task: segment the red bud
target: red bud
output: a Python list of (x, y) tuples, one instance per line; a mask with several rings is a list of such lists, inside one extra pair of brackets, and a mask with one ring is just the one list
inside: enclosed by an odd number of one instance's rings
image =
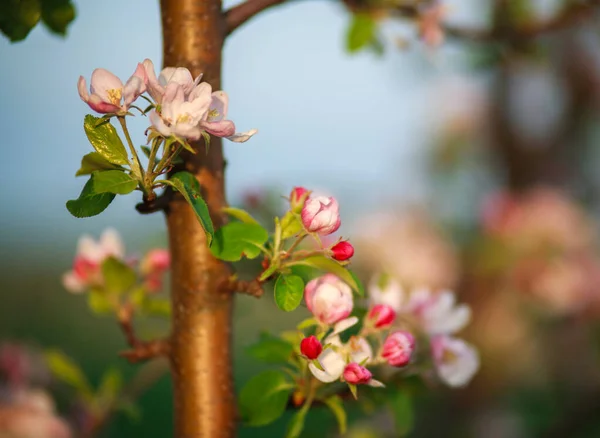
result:
[(344, 261), (349, 259), (353, 256), (354, 252), (354, 248), (349, 242), (345, 241), (341, 241), (332, 247), (331, 246), (332, 258), (338, 261)]
[(303, 355), (312, 360), (317, 358), (321, 354), (322, 350), (322, 345), (318, 339), (314, 336), (309, 336), (311, 337), (304, 338), (301, 342), (300, 348)]

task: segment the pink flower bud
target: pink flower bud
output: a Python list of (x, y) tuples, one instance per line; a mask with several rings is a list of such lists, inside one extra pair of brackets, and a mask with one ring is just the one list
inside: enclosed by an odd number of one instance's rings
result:
[(347, 383), (354, 384), (366, 384), (370, 382), (372, 378), (372, 373), (364, 367), (363, 367), (356, 363), (349, 363), (345, 368), (343, 374), (344, 379)]
[(349, 316), (353, 308), (353, 298), (351, 288), (336, 276), (332, 274), (326, 274), (307, 283), (305, 289), (304, 297), (308, 308), (319, 321), (325, 324), (331, 325)]
[(376, 328), (386, 328), (392, 325), (395, 319), (396, 314), (392, 307), (388, 305), (382, 304), (378, 304), (371, 309), (368, 314), (368, 319), (372, 326)]
[(314, 336), (310, 336), (303, 339), (300, 346), (301, 352), (306, 357), (311, 360), (316, 359), (321, 353), (323, 349), (320, 341)]
[(301, 214), (302, 222), (307, 231), (317, 233), (321, 235), (328, 235), (338, 230), (341, 224), (339, 212), (339, 205), (335, 198), (331, 197), (318, 196), (313, 198), (311, 197), (306, 200), (302, 209)]
[(354, 248), (349, 242), (345, 241), (341, 241), (332, 247), (331, 246), (332, 258), (338, 261), (344, 261), (350, 259), (354, 254)]
[(415, 340), (413, 335), (407, 331), (396, 331), (389, 335), (385, 341), (382, 348), (382, 357), (387, 361), (389, 365), (396, 367), (402, 367), (408, 364), (410, 360), (415, 347)]
[(291, 192), (289, 197), (291, 206), (293, 210), (297, 210), (300, 211), (304, 205), (305, 202), (309, 195), (309, 191), (303, 187), (294, 187)]
[(168, 250), (164, 249), (154, 249), (148, 252), (140, 264), (140, 271), (145, 277), (146, 288), (147, 287), (149, 291), (159, 291), (162, 287), (163, 276), (170, 266), (170, 254)]

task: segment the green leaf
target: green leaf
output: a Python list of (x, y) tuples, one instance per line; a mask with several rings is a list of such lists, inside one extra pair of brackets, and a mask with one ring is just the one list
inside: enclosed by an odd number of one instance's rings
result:
[(334, 414), (337, 420), (339, 428), (339, 433), (342, 435), (346, 433), (347, 425), (347, 416), (344, 408), (342, 398), (336, 395), (334, 395), (324, 400), (324, 402)]
[(121, 372), (115, 368), (111, 368), (104, 373), (104, 374), (98, 390), (98, 396), (105, 404), (111, 403), (116, 399), (122, 387), (123, 383), (123, 378)]
[(389, 404), (392, 411), (396, 426), (396, 430), (399, 436), (404, 436), (410, 433), (414, 426), (414, 413), (412, 399), (410, 391), (406, 390), (398, 390), (389, 401)]
[(302, 300), (304, 291), (304, 282), (299, 276), (291, 275), (280, 275), (275, 284), (274, 294), (275, 296), (275, 302), (280, 309), (288, 312), (292, 311), (298, 307)]
[(281, 222), (282, 234), (281, 238), (286, 239), (298, 234), (299, 232), (303, 230), (303, 226), (297, 214), (289, 211), (282, 217)]
[(92, 177), (86, 183), (77, 199), (67, 201), (66, 206), (69, 212), (74, 216), (80, 218), (95, 216), (99, 214), (107, 208), (115, 197), (115, 194), (109, 193), (104, 193), (98, 194), (94, 192)]
[(96, 289), (92, 289), (88, 294), (88, 305), (92, 311), (96, 314), (103, 314), (112, 313), (115, 308), (114, 302), (110, 300), (108, 295), (105, 290)]
[(362, 289), (352, 273), (335, 261), (322, 256), (313, 256), (294, 263), (296, 264), (308, 266), (334, 274), (346, 283), (360, 295)]
[(264, 335), (257, 343), (252, 345), (247, 348), (247, 353), (254, 358), (263, 362), (276, 364), (277, 363), (286, 363), (292, 354), (293, 352), (293, 346), (289, 343), (279, 338), (268, 335)]
[(80, 367), (71, 359), (63, 353), (57, 350), (48, 350), (45, 354), (47, 364), (53, 375), (59, 380), (75, 389), (82, 395), (89, 398), (93, 393), (92, 389), (88, 381)]
[(121, 166), (115, 165), (106, 160), (104, 157), (97, 152), (92, 152), (85, 155), (82, 159), (80, 168), (74, 176), (79, 176), (83, 175), (90, 174), (94, 171), (101, 170), (112, 170), (123, 169)]
[(50, 29), (53, 33), (65, 36), (68, 25), (74, 20), (76, 14), (74, 6), (69, 0), (42, 0), (42, 20), (48, 29)]
[(222, 260), (229, 261), (239, 261), (244, 256), (250, 259), (256, 258), (261, 252), (261, 247), (268, 239), (268, 232), (260, 225), (237, 222), (232, 222), (220, 228), (216, 231), (214, 240), (211, 251), (214, 256)]
[(89, 141), (97, 152), (104, 158), (111, 163), (119, 165), (123, 165), (128, 164), (128, 157), (125, 147), (112, 124), (108, 120), (90, 115), (86, 115), (84, 121), (84, 129)]
[(376, 38), (377, 23), (376, 22), (371, 15), (363, 13), (358, 13), (353, 15), (350, 25), (347, 32), (346, 43), (346, 47), (349, 52), (353, 53), (369, 46)]
[(262, 282), (266, 280), (274, 274), (278, 269), (279, 268), (277, 264), (272, 264), (259, 276), (259, 281)]
[(271, 423), (281, 416), (284, 412), (291, 392), (292, 386), (287, 380), (285, 374), (279, 371), (271, 370), (260, 373), (249, 380), (241, 390), (239, 397), (240, 412), (247, 425), (252, 426), (262, 426)]
[(351, 271), (352, 270), (347, 270), (353, 278), (356, 284), (358, 289), (356, 290), (358, 295), (362, 297), (364, 297), (366, 293), (366, 291), (363, 284), (358, 277), (355, 272)]
[(208, 207), (201, 195), (200, 186), (196, 178), (190, 172), (178, 172), (171, 177), (170, 180), (165, 180), (164, 182), (172, 186), (175, 190), (179, 191), (190, 205), (198, 218), (200, 223), (206, 234), (208, 245), (211, 246), (213, 241), (214, 231), (213, 224), (210, 216)]
[(316, 319), (311, 317), (302, 321), (298, 324), (296, 328), (301, 331), (305, 329), (310, 327), (319, 325), (319, 323)]
[(0, 3), (0, 31), (9, 38), (11, 42), (21, 41), (26, 38), (29, 33), (39, 21), (41, 17), (41, 0), (5, 0)]
[(95, 171), (92, 175), (94, 193), (109, 193), (125, 195), (132, 192), (138, 185), (138, 181), (123, 171), (119, 170), (108, 170), (104, 171)]
[(244, 223), (253, 224), (259, 225), (259, 222), (255, 219), (245, 210), (231, 207), (223, 208), (223, 212), (235, 218)]
[(356, 401), (357, 397), (358, 399), (357, 390), (357, 386), (354, 384), (352, 384), (348, 383), (348, 388), (349, 386), (350, 391)]
[(105, 289), (110, 293), (117, 294), (121, 294), (127, 292), (135, 285), (137, 278), (135, 271), (129, 266), (120, 260), (114, 257), (109, 257), (104, 260), (101, 266)]
[(301, 434), (304, 428), (304, 424), (306, 419), (307, 409), (303, 408), (294, 414), (289, 423), (287, 429), (285, 437), (288, 438), (298, 438)]

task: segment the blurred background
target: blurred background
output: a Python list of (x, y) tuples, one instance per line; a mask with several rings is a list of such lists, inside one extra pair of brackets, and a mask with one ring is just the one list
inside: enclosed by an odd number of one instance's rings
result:
[[(600, 37), (593, 9), (536, 35), (538, 23), (552, 23), (577, 1), (507, 1), (455, 0), (447, 3), (443, 19), (456, 29), (492, 29), (490, 35), (502, 35), (501, 43), (480, 35), (468, 39), (449, 32), (440, 47), (427, 40), (425, 25), (378, 16), (376, 47), (348, 48), (354, 13), (369, 8), (359, 3), (292, 2), (261, 14), (230, 37), (224, 53), (223, 87), (230, 96), (230, 117), (241, 131), (256, 127), (260, 133), (247, 144), (226, 143), (228, 200), (260, 214), (282, 208), (281, 199), (295, 184), (338, 197), (341, 205), (342, 235), (357, 244), (354, 265), (365, 279), (383, 267), (408, 287), (450, 288), (473, 307), (474, 319), (463, 336), (479, 348), (483, 367), (469, 387), (461, 390), (415, 390), (411, 432), (396, 430), (391, 410), (349, 405), (350, 437), (600, 437), (600, 330), (600, 262), (597, 237), (600, 180), (597, 119), (600, 106)], [(77, 17), (64, 40), (38, 25), (25, 41), (13, 44), (0, 38), (0, 86), (3, 171), (0, 176), (0, 341), (24, 344), (35, 350), (58, 348), (78, 363), (94, 383), (113, 365), (128, 377), (136, 370), (114, 354), (126, 345), (112, 317), (91, 317), (84, 298), (68, 294), (61, 285), (61, 274), (70, 269), (78, 237), (86, 233), (96, 237), (108, 226), (117, 227), (132, 255), (166, 245), (163, 216), (135, 214), (136, 196), (119, 197), (102, 216), (84, 220), (72, 218), (64, 204), (78, 195), (82, 182), (73, 176), (89, 146), (81, 125), (87, 110), (75, 91), (79, 75), (89, 76), (95, 67), (104, 67), (124, 79), (144, 57), (162, 64), (158, 2), (108, 0), (101, 2), (76, 2)], [(271, 294), (259, 300), (243, 296), (237, 297), (234, 334), (236, 385), (240, 385), (264, 367), (245, 352), (261, 332), (288, 329), (306, 316), (305, 309), (288, 316), (276, 311)], [(159, 374), (158, 383), (139, 398), (139, 415), (118, 414), (100, 436), (170, 436), (172, 407), (169, 379)], [(336, 436), (335, 420), (326, 411), (310, 416), (305, 436)], [(239, 437), (281, 437), (285, 418), (264, 429), (241, 428)], [(140, 325), (143, 336), (155, 336), (169, 329), (163, 320), (147, 320)], [(141, 145), (147, 121), (139, 116), (132, 129)], [(68, 408), (67, 395), (57, 388), (59, 408)], [(511, 27), (529, 31), (509, 34)]]

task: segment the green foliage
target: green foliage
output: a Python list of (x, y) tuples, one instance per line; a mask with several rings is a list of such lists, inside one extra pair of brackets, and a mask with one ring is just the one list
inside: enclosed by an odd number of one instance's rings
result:
[(70, 0), (0, 0), (0, 31), (12, 42), (24, 40), (30, 32), (38, 23), (41, 20), (51, 32), (64, 36), (68, 25), (72, 22), (75, 17), (75, 9)]
[(250, 379), (242, 389), (239, 396), (239, 409), (243, 419), (250, 426), (262, 426), (271, 423), (281, 416), (284, 412), (293, 386), (287, 380), (286, 375), (279, 371), (270, 370), (261, 373)]
[(392, 411), (395, 420), (396, 428), (399, 437), (405, 436), (411, 432), (414, 426), (414, 414), (412, 396), (409, 390), (405, 389), (404, 390), (400, 389), (394, 394), (392, 396), (389, 401), (389, 405)]
[(83, 397), (89, 398), (93, 396), (93, 390), (80, 367), (71, 359), (63, 353), (57, 350), (50, 350), (45, 353), (46, 361), (53, 375), (62, 382), (72, 387)]
[(76, 15), (75, 7), (70, 0), (42, 0), (42, 20), (49, 30), (54, 33), (62, 36), (66, 36), (67, 27), (74, 19)]
[(218, 229), (214, 236), (214, 240), (211, 251), (214, 256), (225, 261), (239, 261), (244, 256), (250, 259), (256, 258), (261, 252), (261, 247), (265, 244), (268, 239), (268, 233), (261, 225), (238, 222), (232, 222)]
[(364, 294), (364, 289), (361, 287), (354, 274), (353, 274), (337, 262), (323, 256), (313, 256), (295, 263), (300, 265), (304, 265), (331, 273), (337, 276), (346, 283), (361, 296)]
[(148, 315), (152, 316), (169, 317), (172, 313), (171, 301), (169, 299), (152, 297), (147, 299), (142, 302), (141, 309)]
[(78, 176), (90, 174), (95, 171), (108, 170), (116, 170), (123, 169), (122, 167), (111, 163), (105, 159), (102, 155), (97, 152), (92, 152), (83, 156), (80, 169), (77, 172), (75, 176)]
[(332, 412), (336, 418), (337, 422), (338, 422), (339, 432), (342, 435), (346, 433), (347, 425), (347, 417), (346, 412), (344, 408), (342, 399), (338, 395), (334, 395), (322, 401), (325, 403), (325, 404)]
[(113, 200), (116, 194), (111, 193), (104, 193), (98, 194), (94, 191), (93, 176), (86, 183), (77, 199), (67, 201), (66, 206), (69, 212), (74, 216), (80, 218), (95, 216), (99, 214), (107, 208)]
[(121, 372), (115, 368), (111, 368), (105, 372), (97, 392), (97, 396), (100, 402), (105, 405), (112, 403), (116, 400), (123, 385), (123, 378)]
[(113, 164), (120, 165), (124, 165), (129, 163), (127, 153), (125, 147), (115, 129), (108, 119), (95, 117), (91, 115), (86, 115), (84, 121), (84, 129), (91, 144), (94, 148), (104, 159)]
[(293, 352), (293, 346), (289, 343), (279, 338), (266, 334), (262, 334), (260, 339), (257, 343), (250, 346), (247, 349), (248, 354), (256, 359), (266, 363), (271, 363), (275, 364), (282, 363), (286, 363), (292, 354)]
[(121, 294), (129, 291), (136, 284), (136, 274), (134, 270), (122, 261), (113, 257), (109, 257), (103, 261), (101, 268), (104, 281), (105, 290), (109, 293), (114, 294)]
[(275, 284), (274, 295), (277, 306), (282, 310), (289, 312), (295, 310), (302, 301), (304, 289), (304, 282), (299, 276), (291, 275), (280, 275)]
[(244, 223), (253, 224), (259, 225), (259, 222), (255, 219), (245, 210), (231, 207), (227, 207), (223, 209), (225, 213)]
[(169, 180), (161, 181), (169, 185), (182, 194), (185, 199), (191, 206), (205, 232), (209, 246), (212, 244), (214, 233), (213, 225), (206, 202), (202, 199), (199, 182), (190, 172), (178, 172), (172, 176)]
[(99, 315), (104, 314), (112, 313), (115, 308), (115, 304), (108, 295), (105, 290), (97, 289), (93, 289), (87, 294), (88, 300), (88, 306), (94, 313)]
[(301, 434), (305, 423), (306, 417), (308, 410), (306, 409), (301, 409), (293, 415), (288, 425), (285, 437), (288, 438), (298, 438)]
[(352, 20), (347, 31), (346, 40), (346, 48), (350, 53), (354, 53), (373, 45), (377, 43), (377, 23), (371, 15), (363, 13), (358, 13), (352, 15)]
[(292, 211), (288, 211), (281, 220), (282, 239), (286, 239), (291, 237), (299, 233), (303, 228), (303, 226), (297, 214), (293, 213)]
[(138, 184), (137, 180), (133, 178), (128, 174), (120, 170), (109, 170), (105, 171), (96, 171), (92, 174), (93, 186), (95, 193), (111, 193), (124, 195), (132, 192), (136, 188)]

